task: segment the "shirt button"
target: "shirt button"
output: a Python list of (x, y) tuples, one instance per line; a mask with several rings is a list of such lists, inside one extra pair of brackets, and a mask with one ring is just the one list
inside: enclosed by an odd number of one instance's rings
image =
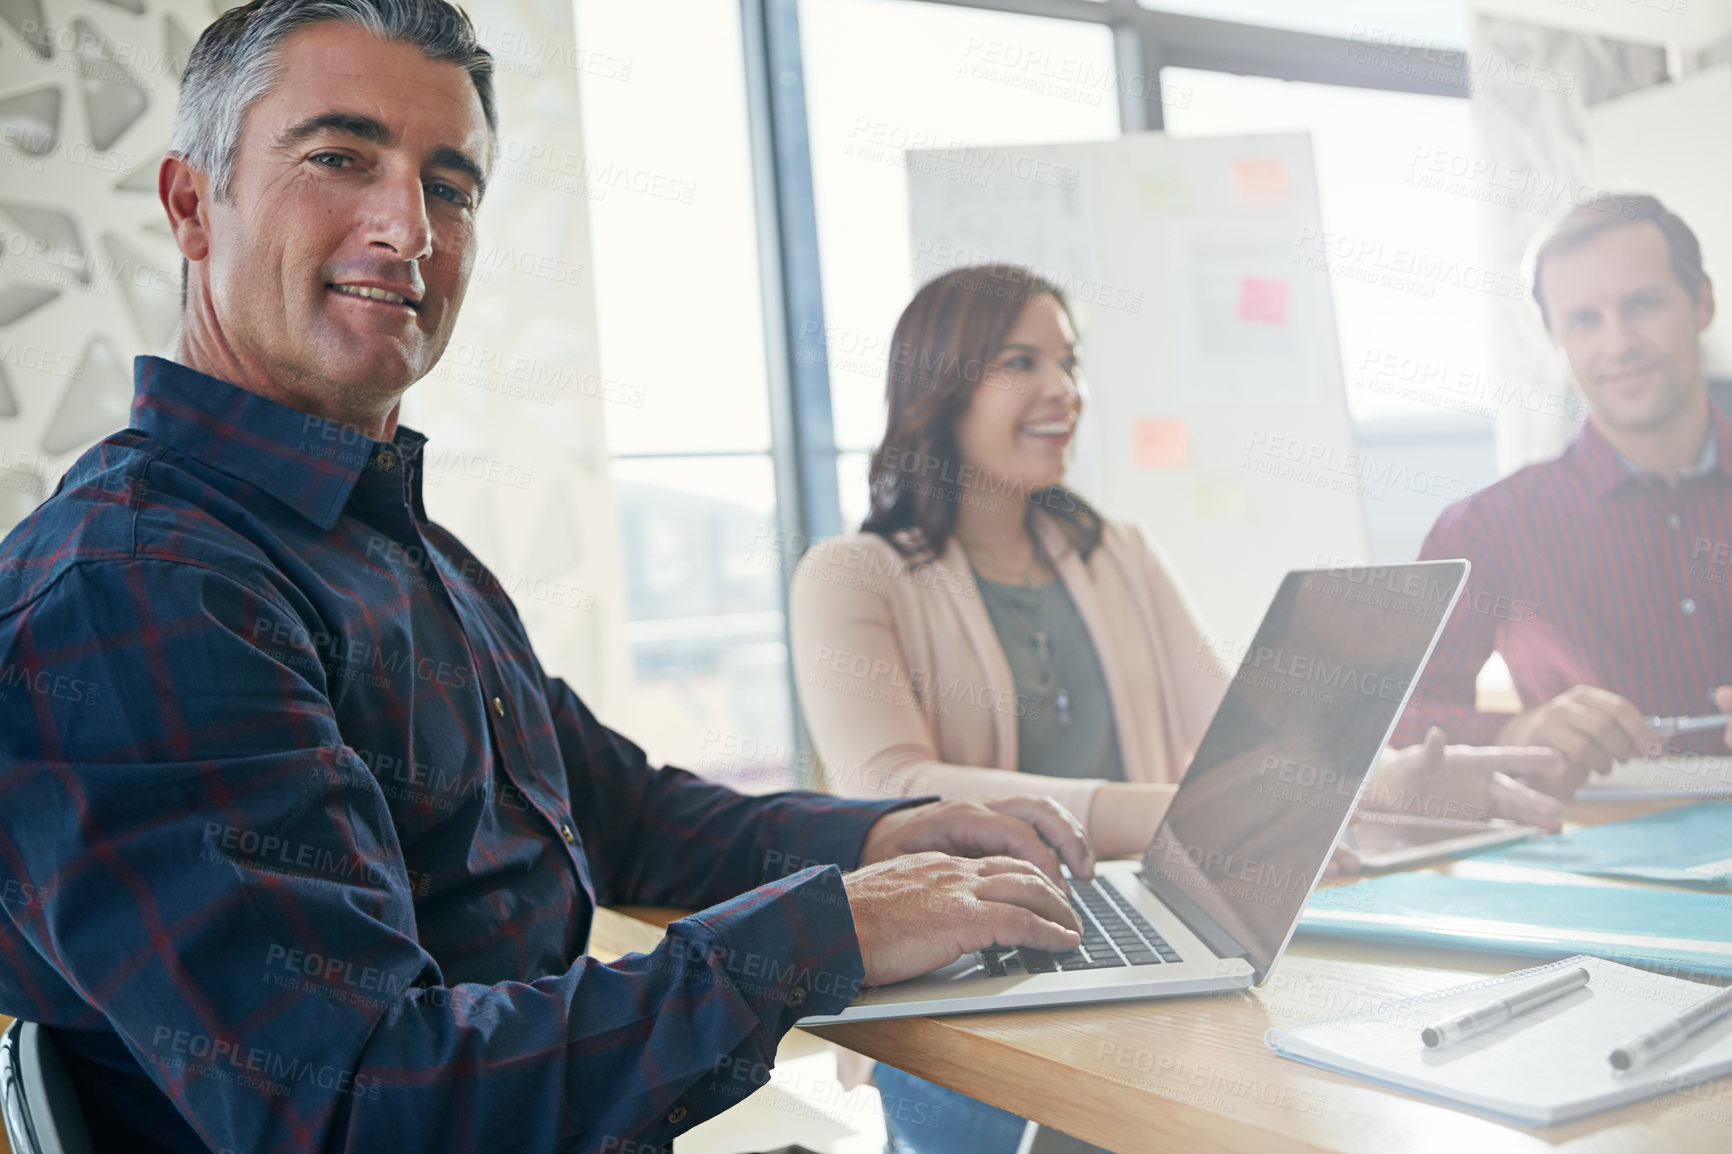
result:
[(1680, 529), (1682, 524), (1681, 517), (1676, 513), (1670, 513), (1667, 518), (1667, 522), (1670, 527), (1675, 530)]
[(1693, 615), (1697, 608), (1696, 603), (1693, 598), (1686, 597), (1682, 601), (1680, 607), (1682, 611), (1685, 615)]
[(798, 1008), (803, 1005), (806, 999), (806, 991), (804, 987), (796, 986), (789, 991), (787, 998), (787, 1002), (791, 1007)]
[(560, 828), (561, 835), (568, 844), (575, 844), (575, 836), (569, 824), (562, 824)]
[(497, 716), (501, 718), (505, 717), (505, 706), (502, 698), (495, 695), (492, 699), (492, 706)]
[(687, 1108), (683, 1106), (676, 1106), (667, 1114), (667, 1121), (671, 1124), (678, 1124), (687, 1116)]

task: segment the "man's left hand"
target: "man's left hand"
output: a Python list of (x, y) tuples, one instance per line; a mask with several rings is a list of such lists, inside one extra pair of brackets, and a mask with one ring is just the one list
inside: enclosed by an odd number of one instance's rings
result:
[(1060, 868), (1061, 861), (1074, 875), (1087, 879), (1094, 875), (1095, 857), (1082, 825), (1068, 810), (1048, 797), (1026, 796), (987, 800), (951, 799), (886, 813), (870, 829), (862, 852), (861, 867), (911, 853), (936, 851), (962, 857), (1012, 856), (1031, 862), (1068, 893)]
[[(1732, 713), (1732, 686), (1720, 686), (1714, 692), (1714, 699), (1717, 709), (1724, 713)], [(1728, 747), (1732, 749), (1732, 724), (1728, 724), (1722, 740)]]

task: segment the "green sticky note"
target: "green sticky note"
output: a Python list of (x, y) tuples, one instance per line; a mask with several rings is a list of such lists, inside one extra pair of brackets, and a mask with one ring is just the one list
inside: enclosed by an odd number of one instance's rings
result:
[(1193, 513), (1200, 519), (1226, 523), (1243, 523), (1248, 515), (1248, 491), (1244, 478), (1234, 474), (1197, 468), (1193, 475)]

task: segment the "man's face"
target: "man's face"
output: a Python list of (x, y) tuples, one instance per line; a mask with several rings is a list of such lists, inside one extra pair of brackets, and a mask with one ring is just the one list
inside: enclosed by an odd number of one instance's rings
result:
[(467, 287), (475, 250), (474, 220), (488, 148), (487, 126), (473, 81), (455, 64), (431, 61), (417, 47), (380, 38), (354, 25), (328, 22), (297, 30), (281, 46), (279, 83), (249, 109), (242, 127), (228, 199), (206, 203), (210, 242), (206, 270), (215, 329), (247, 372), (305, 393), (340, 396), (347, 406), (389, 401), (433, 367), (448, 341)]
[(1666, 240), (1657, 227), (1646, 221), (1610, 228), (1545, 260), (1540, 282), (1553, 337), (1564, 354), (1597, 422), (1616, 431), (1636, 432), (1656, 428), (1684, 409), (1688, 401), (1704, 388), (1698, 336), (1713, 318), (1713, 296), (1705, 281), (1695, 302), (1670, 268)]

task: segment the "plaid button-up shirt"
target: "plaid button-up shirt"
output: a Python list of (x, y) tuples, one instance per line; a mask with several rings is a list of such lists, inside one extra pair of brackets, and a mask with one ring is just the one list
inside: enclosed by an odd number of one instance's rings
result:
[[(53, 495), (0, 546), (0, 1012), (54, 1027), (103, 1150), (650, 1150), (741, 1097), (740, 1064), (761, 1070), (798, 1017), (841, 1009), (864, 974), (839, 866), (855, 866), (869, 825), (891, 807), (799, 793), (749, 799), (672, 768), (655, 769), (539, 664), (506, 589), (453, 536), (428, 520), (421, 500), (421, 435), (405, 428), (383, 443), (164, 360), (140, 358), (133, 423), (80, 458)], [(654, 953), (603, 965), (583, 955), (595, 906), (612, 902), (696, 906)]]

